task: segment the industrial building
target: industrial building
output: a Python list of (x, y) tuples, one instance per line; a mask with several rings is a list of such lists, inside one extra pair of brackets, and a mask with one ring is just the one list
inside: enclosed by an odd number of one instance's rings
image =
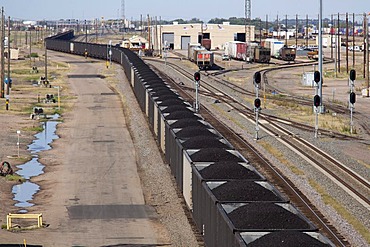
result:
[(161, 50), (165, 48), (174, 49), (180, 49), (184, 50), (188, 49), (188, 43), (201, 43), (202, 38), (211, 40), (211, 49), (223, 49), (225, 44), (230, 41), (240, 41), (244, 42), (249, 40), (253, 41), (255, 36), (255, 26), (236, 25), (232, 25), (228, 22), (224, 22), (223, 24), (204, 24), (200, 23), (184, 24), (180, 24), (176, 21), (171, 25), (162, 25), (152, 26), (150, 32), (151, 36), (149, 39), (151, 43), (151, 47), (155, 50)]

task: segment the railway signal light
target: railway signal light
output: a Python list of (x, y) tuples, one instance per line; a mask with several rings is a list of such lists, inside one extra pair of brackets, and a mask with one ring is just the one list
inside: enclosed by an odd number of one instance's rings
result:
[(256, 73), (255, 71), (254, 78), (254, 83), (258, 85), (259, 84), (261, 83), (261, 74), (258, 70)]
[(319, 95), (315, 95), (314, 98), (314, 105), (315, 107), (319, 107), (320, 105), (320, 96)]
[(351, 81), (355, 81), (356, 79), (356, 71), (352, 69), (350, 72), (350, 79)]
[(353, 92), (351, 92), (350, 95), (350, 103), (353, 104), (356, 102), (356, 94)]
[(314, 74), (314, 81), (317, 83), (319, 83), (321, 79), (321, 76), (319, 71), (315, 71)]
[(261, 100), (258, 98), (256, 98), (254, 102), (254, 105), (256, 109), (259, 109), (261, 106)]
[(199, 82), (201, 77), (200, 73), (199, 72), (195, 72), (194, 75), (194, 77), (195, 81)]

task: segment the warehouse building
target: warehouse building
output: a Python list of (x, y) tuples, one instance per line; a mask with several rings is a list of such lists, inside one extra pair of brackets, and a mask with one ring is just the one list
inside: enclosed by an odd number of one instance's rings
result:
[[(233, 41), (240, 41), (244, 42), (249, 40), (250, 36), (252, 41), (254, 40), (255, 26), (232, 25), (228, 22), (224, 22), (223, 24), (204, 24), (200, 23), (184, 24), (179, 24), (175, 22), (171, 25), (162, 25), (152, 26), (150, 33), (151, 35), (150, 39), (152, 48), (155, 50), (161, 50), (165, 47), (172, 49), (180, 49), (184, 50), (188, 49), (188, 43), (201, 43), (202, 38), (211, 40), (211, 49), (223, 49), (226, 42)], [(248, 34), (250, 29), (250, 35)]]

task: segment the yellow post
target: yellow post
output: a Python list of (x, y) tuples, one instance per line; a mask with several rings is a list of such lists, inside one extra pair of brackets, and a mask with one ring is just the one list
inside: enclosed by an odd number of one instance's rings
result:
[(24, 239), (24, 247), (26, 247), (27, 246), (26, 241), (26, 239)]

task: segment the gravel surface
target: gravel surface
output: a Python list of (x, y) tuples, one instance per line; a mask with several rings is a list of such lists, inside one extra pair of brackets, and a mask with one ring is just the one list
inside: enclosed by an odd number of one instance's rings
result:
[[(185, 213), (185, 204), (183, 198), (180, 197), (176, 189), (177, 187), (170, 171), (169, 166), (165, 164), (148, 125), (142, 124), (147, 122), (142, 114), (136, 114), (141, 112), (131, 88), (128, 83), (120, 83), (117, 89), (120, 93), (124, 103), (125, 114), (134, 143), (139, 162), (138, 163), (138, 169), (142, 183), (146, 201), (149, 205), (153, 205), (160, 217), (160, 221), (168, 228), (172, 242), (172, 246), (199, 246), (191, 226)], [(120, 67), (118, 70), (118, 77), (125, 76), (123, 71)]]

